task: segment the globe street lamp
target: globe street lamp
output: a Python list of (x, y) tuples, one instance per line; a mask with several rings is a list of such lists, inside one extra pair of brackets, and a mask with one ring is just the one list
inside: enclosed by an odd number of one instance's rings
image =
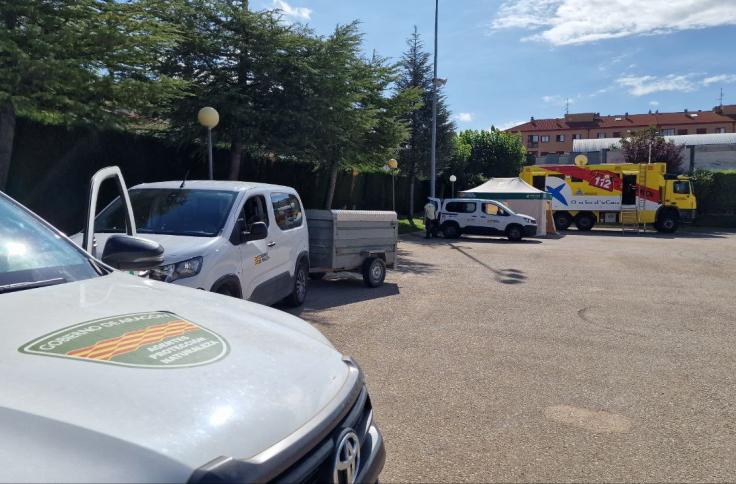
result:
[(452, 196), (454, 199), (455, 195), (455, 192), (454, 185), (457, 180), (457, 178), (455, 175), (451, 175), (449, 178), (450, 181), (452, 186)]
[(208, 161), (209, 179), (214, 180), (213, 171), (213, 158), (212, 137), (211, 132), (214, 127), (216, 127), (219, 122), (219, 114), (213, 107), (205, 107), (200, 109), (197, 116), (199, 123), (208, 129)]
[(386, 164), (383, 168), (385, 172), (390, 172), (392, 177), (392, 209), (395, 213), (396, 210), (395, 205), (395, 177), (398, 166), (398, 162), (394, 159), (389, 159)]

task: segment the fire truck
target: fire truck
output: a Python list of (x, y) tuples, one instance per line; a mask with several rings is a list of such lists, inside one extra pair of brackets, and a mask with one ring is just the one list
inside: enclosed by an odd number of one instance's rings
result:
[(690, 179), (686, 176), (666, 174), (666, 163), (634, 164), (608, 164), (588, 165), (584, 159), (576, 159), (576, 165), (535, 165), (524, 167), (520, 175), (525, 182), (552, 195), (552, 207), (556, 228), (565, 230), (573, 224), (581, 231), (590, 231), (597, 223), (621, 225), (623, 229), (634, 226), (637, 231), (651, 224), (658, 232), (671, 233), (676, 231), (680, 223), (691, 222), (695, 219), (697, 204)]

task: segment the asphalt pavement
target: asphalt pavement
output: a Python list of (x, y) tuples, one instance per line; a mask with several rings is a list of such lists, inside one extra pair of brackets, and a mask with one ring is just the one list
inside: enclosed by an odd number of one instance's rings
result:
[(586, 233), (571, 231), (563, 238), (512, 243), (497, 238), (423, 239), (414, 235), (404, 236), (399, 247), (401, 260), (382, 288), (368, 289), (355, 276), (312, 282), (305, 308), (295, 311), (325, 333), (339, 350), (356, 358), (365, 372), (377, 419), (386, 441), (387, 457), (382, 482), (531, 481), (736, 481), (736, 233), (714, 231), (663, 236), (655, 234), (622, 236), (618, 230)]

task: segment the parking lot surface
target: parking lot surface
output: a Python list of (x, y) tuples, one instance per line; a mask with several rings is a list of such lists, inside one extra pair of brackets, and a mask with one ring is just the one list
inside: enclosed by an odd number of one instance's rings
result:
[(340, 351), (355, 357), (366, 373), (377, 418), (386, 440), (387, 460), (381, 481), (736, 481), (736, 234), (727, 232), (681, 233), (676, 236), (628, 235), (602, 230), (586, 234), (571, 231), (564, 238), (513, 243), (489, 237), (426, 241), (411, 234), (400, 241), (400, 262), (381, 289), (367, 289), (358, 278), (312, 282), (305, 308), (295, 311), (325, 333)]

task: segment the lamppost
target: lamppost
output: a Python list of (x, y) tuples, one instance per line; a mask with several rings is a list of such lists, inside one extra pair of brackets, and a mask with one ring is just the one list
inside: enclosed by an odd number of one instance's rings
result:
[(438, 40), (438, 22), (439, 0), (435, 0), (435, 23), (433, 75), (433, 91), (432, 114), (432, 130), (431, 153), (431, 169), (430, 192), (433, 199), (436, 195), (435, 187), (436, 183), (436, 150), (437, 130), (438, 88), (446, 84), (448, 79), (437, 79)]
[(451, 175), (449, 178), (452, 188), (452, 195), (453, 199), (455, 196), (455, 192), (454, 187), (456, 180), (457, 182), (457, 178), (455, 175)]
[(392, 177), (392, 209), (395, 213), (396, 210), (395, 205), (395, 179), (396, 173), (398, 166), (398, 162), (394, 159), (389, 159), (383, 168), (385, 172), (390, 172)]
[(219, 122), (219, 114), (213, 107), (205, 107), (200, 109), (197, 116), (200, 124), (208, 129), (208, 165), (209, 179), (214, 180), (213, 171), (213, 158), (212, 137), (211, 133), (213, 128), (216, 127)]

